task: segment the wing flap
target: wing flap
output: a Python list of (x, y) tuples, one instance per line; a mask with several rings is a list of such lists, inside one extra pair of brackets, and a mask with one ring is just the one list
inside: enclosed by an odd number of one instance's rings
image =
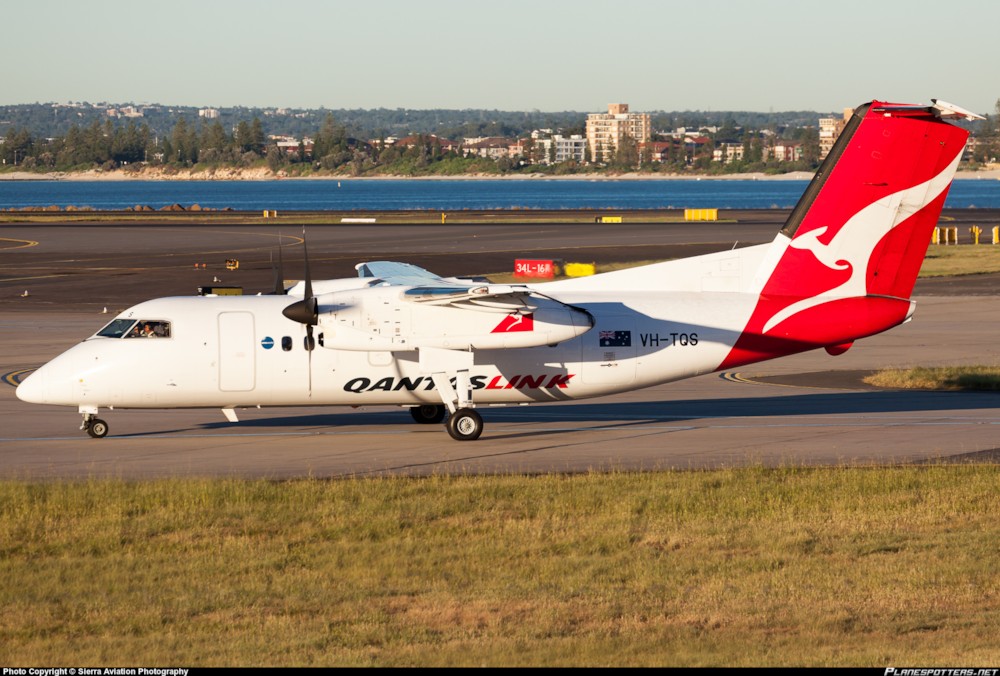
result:
[(474, 309), (484, 309), (496, 311), (533, 310), (523, 299), (533, 292), (525, 285), (491, 284), (487, 282), (469, 282), (454, 278), (446, 279), (411, 264), (388, 261), (374, 261), (357, 264), (356, 268), (361, 278), (373, 278), (375, 284), (403, 287), (402, 298), (407, 301), (436, 306), (453, 305)]

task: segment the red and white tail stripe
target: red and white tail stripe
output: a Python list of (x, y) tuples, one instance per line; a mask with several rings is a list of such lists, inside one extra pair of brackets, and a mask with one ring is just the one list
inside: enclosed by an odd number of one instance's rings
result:
[(965, 111), (943, 104), (930, 107), (875, 102), (859, 107), (773, 245), (768, 259), (774, 268), (762, 271), (758, 302), (745, 328), (720, 369), (811, 349), (837, 346), (887, 329), (905, 320), (912, 310), (909, 298), (969, 133), (941, 119)]

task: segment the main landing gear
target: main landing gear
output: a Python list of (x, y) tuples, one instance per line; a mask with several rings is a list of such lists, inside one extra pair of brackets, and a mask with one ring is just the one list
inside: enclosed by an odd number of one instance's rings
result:
[(409, 408), (410, 413), (415, 422), (422, 424), (434, 424), (441, 423), (445, 418), (447, 411), (446, 407), (442, 405), (425, 404)]
[(461, 441), (469, 441), (478, 439), (484, 429), (484, 424), (480, 415), (474, 409), (468, 408), (463, 408), (455, 411), (448, 419), (446, 424), (446, 428), (449, 434), (453, 439)]
[[(452, 438), (461, 441), (469, 441), (477, 439), (482, 433), (484, 426), (481, 416), (472, 408), (462, 408), (454, 410), (445, 423), (446, 430)], [(426, 424), (436, 424), (444, 421), (448, 411), (447, 407), (442, 405), (425, 404), (409, 408), (410, 414), (417, 423)]]
[(102, 438), (106, 437), (109, 431), (109, 426), (105, 421), (96, 417), (96, 410), (80, 411), (83, 415), (83, 421), (80, 429), (84, 430), (93, 438)]
[(411, 408), (411, 414), (416, 421), (422, 423), (438, 423), (445, 419), (446, 412), (450, 413), (445, 423), (446, 430), (453, 439), (460, 441), (470, 441), (478, 439), (483, 432), (484, 426), (482, 418), (473, 408), (472, 391), (468, 370), (461, 369), (454, 371), (433, 371), (433, 377), (435, 386), (444, 405), (425, 404)]

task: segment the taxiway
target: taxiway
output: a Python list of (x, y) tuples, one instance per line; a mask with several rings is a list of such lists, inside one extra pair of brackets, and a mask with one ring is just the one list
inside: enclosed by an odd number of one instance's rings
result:
[[(912, 322), (859, 342), (839, 358), (817, 351), (621, 395), (571, 403), (483, 409), (486, 432), (476, 443), (455, 443), (436, 425), (416, 425), (405, 411), (395, 407), (263, 409), (237, 410), (241, 423), (229, 424), (217, 410), (103, 411), (112, 435), (94, 440), (81, 431), (75, 409), (28, 405), (16, 399), (12, 385), (25, 370), (34, 368), (100, 328), (121, 308), (151, 297), (191, 293), (214, 278), (266, 292), (272, 284), (271, 253), (279, 240), (295, 245), (298, 235), (276, 233), (271, 226), (101, 225), (26, 225), (2, 227), (0, 291), (0, 373), (9, 382), (0, 385), (0, 478), (58, 478), (216, 476), (283, 478), (470, 472), (565, 472), (726, 467), (766, 464), (819, 465), (997, 460), (1000, 443), (1000, 394), (876, 390), (861, 383), (861, 374), (886, 366), (996, 364), (1000, 350), (1000, 291), (995, 279), (917, 283), (917, 312)], [(578, 260), (648, 260), (769, 241), (784, 217), (766, 213), (724, 224), (660, 224), (511, 226), (453, 226), (317, 227), (308, 229), (310, 262), (316, 278), (351, 275), (355, 262), (377, 259), (404, 259), (444, 275), (493, 273), (509, 268), (513, 258), (539, 256)], [(285, 248), (285, 278), (297, 267), (300, 247)], [(241, 258), (239, 272), (223, 269), (227, 257)], [(203, 259), (212, 267), (194, 268)]]

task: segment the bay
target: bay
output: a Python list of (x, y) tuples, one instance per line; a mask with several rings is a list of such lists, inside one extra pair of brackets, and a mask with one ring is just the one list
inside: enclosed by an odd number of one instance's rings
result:
[[(481, 210), (512, 209), (656, 209), (675, 208), (774, 209), (793, 207), (807, 186), (807, 180), (675, 179), (668, 180), (484, 179), (331, 179), (323, 180), (225, 181), (88, 181), (57, 180), (0, 181), (0, 209), (6, 210), (30, 207), (88, 207), (98, 210), (121, 210), (142, 204), (157, 209), (174, 204), (212, 209), (299, 211)], [(956, 179), (946, 201), (946, 208), (1000, 208), (1000, 181), (993, 179)]]

